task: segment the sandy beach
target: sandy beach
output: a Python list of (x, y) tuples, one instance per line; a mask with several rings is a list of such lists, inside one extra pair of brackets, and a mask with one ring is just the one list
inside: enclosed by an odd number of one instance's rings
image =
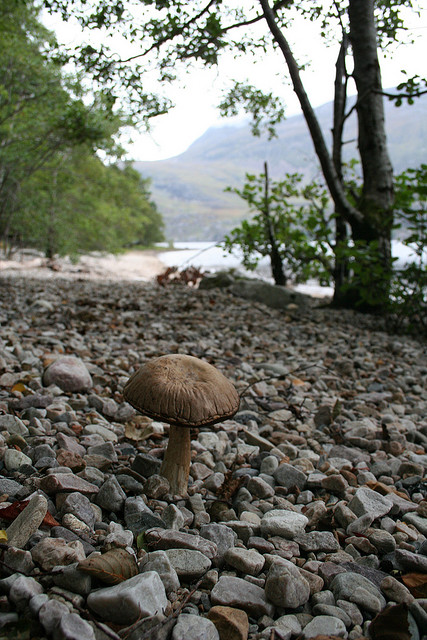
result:
[(73, 279), (81, 278), (97, 280), (115, 280), (150, 281), (165, 270), (166, 266), (158, 257), (156, 250), (147, 250), (143, 251), (133, 250), (119, 255), (107, 254), (94, 254), (82, 256), (78, 263), (74, 264), (67, 258), (57, 258), (50, 265), (44, 257), (25, 254), (18, 255), (11, 260), (0, 259), (0, 274), (17, 274), (49, 279), (58, 276)]

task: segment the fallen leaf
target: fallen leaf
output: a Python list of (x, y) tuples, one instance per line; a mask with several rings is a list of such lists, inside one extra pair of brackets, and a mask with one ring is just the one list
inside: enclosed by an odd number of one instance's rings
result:
[(22, 382), (17, 382), (12, 386), (11, 391), (14, 392), (19, 392), (24, 394), (25, 396), (33, 392)]
[(97, 578), (101, 581), (113, 585), (122, 582), (138, 574), (138, 567), (134, 556), (129, 553), (124, 549), (120, 548), (114, 548), (101, 555), (95, 555), (79, 563), (77, 568)]
[(372, 620), (369, 629), (369, 633), (372, 640), (411, 640), (411, 635), (409, 631), (408, 614), (408, 608), (406, 603), (387, 607)]
[[(17, 501), (6, 507), (0, 509), (0, 519), (4, 519), (9, 521), (13, 521), (25, 508), (29, 503), (28, 499), (23, 501)], [(54, 526), (59, 526), (59, 524), (53, 517), (49, 512), (47, 512), (41, 524), (47, 526), (53, 527)]]
[(410, 591), (412, 595), (416, 598), (427, 598), (427, 573), (419, 573), (413, 572), (403, 575), (402, 576), (402, 580), (405, 585)]
[(7, 534), (5, 530), (1, 529), (0, 530), (0, 543), (6, 543), (8, 538), (7, 539)]
[(152, 420), (145, 416), (137, 416), (135, 419), (129, 422), (125, 426), (125, 438), (135, 441), (142, 441), (148, 439), (155, 432), (152, 426)]

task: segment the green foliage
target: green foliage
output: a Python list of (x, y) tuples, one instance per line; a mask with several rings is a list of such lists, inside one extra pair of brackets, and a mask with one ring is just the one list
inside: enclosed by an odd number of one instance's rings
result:
[[(378, 241), (365, 242), (352, 240), (350, 235), (345, 242), (334, 244), (333, 233), (333, 214), (328, 213), (330, 206), (329, 196), (323, 187), (315, 182), (303, 186), (301, 174), (288, 174), (282, 182), (272, 182), (268, 202), (272, 223), (272, 230), (286, 268), (286, 277), (294, 282), (304, 282), (310, 278), (317, 278), (321, 284), (329, 284), (334, 267), (334, 261), (346, 258), (349, 274), (344, 290), (356, 289), (362, 305), (372, 308), (380, 305), (395, 328), (420, 329), (427, 330), (427, 165), (423, 164), (418, 168), (406, 170), (395, 178), (395, 209), (396, 229), (400, 228), (403, 242), (412, 252), (411, 261), (401, 266), (383, 265), (378, 259), (379, 252)], [(242, 254), (244, 266), (249, 270), (254, 270), (262, 257), (271, 256), (271, 243), (265, 221), (265, 208), (264, 173), (257, 176), (247, 174), (243, 189), (228, 189), (242, 198), (254, 214), (250, 219), (245, 220), (226, 237), (222, 245), (230, 254), (237, 247)], [(356, 163), (352, 160), (346, 168), (350, 171), (346, 185), (353, 199), (357, 200), (361, 188), (355, 172)], [(390, 282), (390, 298), (382, 299), (384, 279)]]
[(411, 168), (396, 177), (396, 217), (405, 234), (402, 242), (414, 253), (411, 262), (395, 269), (391, 290), (390, 305), (390, 313), (395, 326), (402, 327), (415, 328), (420, 327), (427, 332), (427, 165), (423, 164), (418, 168)]
[(297, 282), (304, 282), (313, 277), (324, 283), (329, 283), (332, 271), (331, 248), (331, 230), (332, 214), (328, 213), (329, 201), (326, 190), (313, 183), (302, 187), (302, 174), (286, 174), (284, 181), (272, 181), (266, 203), (264, 182), (266, 174), (254, 175), (246, 174), (246, 180), (243, 189), (229, 189), (247, 202), (250, 211), (255, 214), (248, 220), (243, 220), (240, 226), (232, 230), (222, 244), (223, 248), (231, 254), (237, 246), (242, 253), (242, 264), (249, 270), (254, 270), (262, 257), (272, 255), (272, 243), (265, 215), (266, 205), (268, 206), (271, 229), (281, 257), (287, 278)]
[(239, 112), (239, 108), (243, 107), (244, 111), (252, 115), (252, 134), (256, 136), (261, 136), (261, 126), (267, 118), (265, 126), (269, 139), (277, 136), (275, 126), (285, 119), (284, 108), (282, 101), (271, 93), (266, 94), (252, 86), (241, 82), (235, 82), (233, 87), (227, 92), (219, 106), (222, 116), (236, 116)]
[(0, 134), (2, 138), (0, 149), (0, 232), (3, 237), (3, 248), (13, 245), (36, 247), (48, 255), (76, 255), (84, 251), (100, 250), (117, 251), (130, 243), (150, 244), (163, 239), (161, 216), (151, 202), (147, 184), (132, 167), (103, 164), (95, 152), (101, 150), (112, 159), (122, 153), (114, 138), (120, 128), (130, 122), (113, 110), (111, 101), (105, 93), (86, 94), (80, 79), (66, 74), (58, 61), (51, 61), (45, 49), (55, 43), (52, 35), (39, 23), (37, 11), (32, 2), (0, 3)]
[(76, 257), (84, 252), (97, 251), (118, 252), (127, 245), (136, 243), (147, 246), (163, 240), (161, 217), (154, 204), (149, 201), (148, 181), (142, 179), (137, 171), (128, 165), (122, 168), (114, 164), (105, 166), (100, 159), (81, 148), (76, 148), (71, 154), (55, 159), (31, 177), (22, 194), (19, 207), (11, 225), (11, 232), (22, 246), (31, 247), (41, 250), (49, 257), (56, 255), (68, 255)]

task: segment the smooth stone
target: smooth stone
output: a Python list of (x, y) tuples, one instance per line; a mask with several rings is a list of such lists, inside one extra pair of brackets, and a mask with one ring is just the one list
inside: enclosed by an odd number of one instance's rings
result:
[(366, 514), (377, 518), (384, 516), (391, 510), (393, 503), (388, 497), (383, 496), (377, 492), (365, 487), (360, 487), (348, 504), (348, 507), (359, 517)]
[(332, 616), (340, 619), (345, 624), (346, 628), (352, 627), (352, 621), (350, 617), (347, 613), (337, 606), (326, 604), (316, 604), (312, 609), (312, 613), (316, 616), (324, 615), (328, 616)]
[(248, 491), (255, 497), (263, 499), (272, 497), (274, 494), (274, 488), (264, 480), (258, 477), (254, 477), (249, 479), (247, 486)]
[(190, 581), (198, 578), (204, 574), (211, 566), (212, 562), (202, 553), (200, 551), (187, 549), (167, 549), (166, 553), (179, 578), (185, 581)]
[(67, 542), (61, 538), (56, 538), (46, 537), (32, 547), (31, 552), (32, 558), (35, 563), (39, 564), (42, 569), (46, 571), (51, 571), (54, 567), (67, 565), (82, 561), (86, 558), (82, 543), (78, 540)]
[(84, 434), (91, 435), (100, 435), (104, 441), (110, 441), (114, 443), (118, 443), (118, 437), (116, 433), (107, 427), (97, 423), (93, 423), (85, 426), (83, 432)]
[(403, 517), (404, 522), (411, 524), (416, 527), (419, 532), (425, 536), (427, 536), (427, 517), (423, 517), (415, 513), (406, 513)]
[(161, 579), (165, 588), (167, 594), (178, 589), (180, 585), (180, 582), (177, 573), (165, 551), (154, 551), (146, 554), (143, 558), (140, 564), (140, 573), (144, 573), (148, 571), (153, 571), (157, 572)]
[(261, 521), (261, 531), (264, 536), (273, 535), (283, 536), (288, 539), (292, 539), (299, 534), (304, 532), (305, 527), (308, 523), (308, 518), (300, 513), (282, 509), (272, 509), (264, 514)]
[(38, 613), (39, 620), (48, 635), (52, 634), (59, 623), (62, 617), (70, 613), (69, 607), (64, 603), (55, 598), (51, 598), (40, 606)]
[(67, 495), (62, 505), (61, 510), (61, 514), (71, 514), (86, 524), (91, 529), (93, 528), (95, 521), (95, 514), (90, 501), (86, 496), (78, 492), (74, 492)]
[(93, 384), (91, 376), (84, 362), (78, 358), (71, 356), (60, 356), (45, 369), (43, 376), (43, 384), (46, 386), (55, 385), (64, 391), (70, 392), (85, 391), (92, 388)]
[(146, 531), (146, 538), (147, 542), (154, 550), (181, 549), (189, 549), (199, 551), (211, 560), (217, 555), (217, 545), (201, 536), (194, 535), (183, 532), (171, 530), (163, 530), (158, 528)]
[(19, 451), (15, 449), (6, 449), (3, 460), (5, 466), (8, 471), (15, 471), (24, 465), (32, 465), (32, 461), (30, 457)]
[(264, 589), (245, 580), (240, 578), (228, 576), (221, 576), (217, 583), (213, 588), (211, 594), (211, 601), (212, 605), (217, 605), (228, 606), (243, 609), (249, 615), (255, 618), (265, 615), (272, 616), (274, 612), (274, 606), (267, 601)]
[(153, 570), (133, 577), (115, 586), (100, 589), (89, 594), (87, 601), (88, 607), (103, 619), (120, 624), (131, 624), (139, 619), (153, 616), (164, 612), (168, 603), (164, 586), (158, 574)]
[(78, 563), (74, 563), (61, 568), (61, 572), (53, 576), (53, 580), (56, 585), (72, 592), (86, 597), (91, 592), (92, 583), (91, 576), (84, 572), (78, 569)]
[(170, 504), (163, 510), (162, 515), (162, 519), (168, 529), (179, 530), (184, 527), (184, 517), (180, 509), (174, 504)]
[(2, 415), (0, 417), (0, 432), (5, 430), (12, 434), (16, 434), (24, 437), (28, 435), (29, 433), (28, 429), (22, 421), (17, 416), (8, 414)]
[(258, 575), (263, 569), (265, 562), (264, 556), (253, 549), (246, 549), (238, 547), (233, 547), (228, 549), (224, 556), (224, 559), (228, 564), (242, 573), (254, 576)]
[(292, 562), (281, 558), (272, 564), (267, 575), (265, 586), (265, 593), (269, 601), (281, 608), (286, 608), (295, 609), (307, 603), (310, 597), (310, 587), (308, 582), (301, 575), (297, 567)]
[(53, 640), (83, 640), (96, 640), (95, 632), (92, 626), (87, 621), (83, 619), (76, 613), (67, 613), (61, 617), (54, 631)]
[(31, 577), (23, 576), (18, 576), (13, 582), (8, 595), (9, 599), (16, 607), (20, 612), (24, 609), (32, 597), (36, 595), (41, 594), (44, 590), (41, 584)]
[[(6, 478), (0, 477), (0, 494), (4, 494), (10, 497), (19, 497), (21, 496), (26, 492), (22, 485), (14, 480)], [(1, 508), (0, 513), (1, 515)]]
[(287, 463), (281, 463), (273, 473), (273, 476), (277, 484), (281, 486), (286, 488), (290, 488), (295, 486), (302, 491), (304, 489), (307, 479), (306, 474), (299, 469)]
[(381, 609), (386, 606), (386, 602), (379, 589), (367, 578), (357, 573), (350, 571), (346, 571), (335, 576), (331, 583), (329, 588), (334, 593), (335, 600), (339, 600), (339, 599), (351, 601), (357, 588), (363, 589), (372, 598), (378, 600), (381, 604)]
[(55, 494), (61, 492), (79, 492), (85, 495), (97, 494), (99, 491), (99, 487), (86, 481), (73, 473), (52, 473), (42, 478), (40, 482), (40, 488), (49, 495)]
[(263, 281), (242, 279), (237, 283), (233, 284), (229, 287), (229, 291), (234, 295), (257, 302), (264, 304), (269, 307), (276, 309), (287, 309), (289, 305), (295, 304), (299, 307), (307, 308), (309, 297), (295, 291), (291, 291), (285, 287), (267, 283)]
[(334, 552), (339, 550), (339, 544), (331, 531), (314, 531), (306, 533), (299, 534), (293, 539), (300, 547), (304, 552), (316, 552), (320, 551), (329, 552)]
[(29, 502), (23, 510), (15, 519), (6, 530), (8, 545), (22, 549), (26, 544), (33, 533), (37, 531), (46, 515), (48, 508), (47, 499), (42, 495), (36, 494)]
[[(9, 546), (6, 550), (3, 551), (2, 559), (4, 563), (3, 570), (5, 574), (18, 572), (24, 575), (28, 575), (31, 574), (35, 566), (32, 559), (30, 551), (25, 551), (21, 548), (18, 548), (14, 546)], [(10, 544), (9, 540), (7, 544)]]
[(242, 610), (227, 606), (222, 606), (219, 605), (211, 607), (208, 613), (208, 619), (212, 621), (217, 629), (221, 640), (247, 640), (249, 629), (249, 622), (247, 613)]
[(143, 453), (138, 453), (135, 457), (133, 462), (131, 466), (131, 469), (146, 478), (159, 473), (161, 465), (161, 461), (153, 456), (149, 454)]
[(109, 512), (118, 513), (122, 510), (125, 503), (126, 495), (117, 480), (115, 476), (110, 476), (99, 489), (98, 493), (95, 500), (97, 505)]
[(345, 624), (339, 619), (335, 617), (327, 615), (321, 615), (319, 616), (315, 616), (303, 629), (304, 638), (316, 638), (316, 636), (331, 636), (339, 638), (347, 638), (347, 632)]
[(178, 618), (172, 632), (171, 640), (220, 640), (220, 637), (216, 627), (211, 620), (194, 614), (181, 613)]

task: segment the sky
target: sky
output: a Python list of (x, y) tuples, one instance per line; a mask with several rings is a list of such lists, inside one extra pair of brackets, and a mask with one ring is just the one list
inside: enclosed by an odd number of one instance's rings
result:
[[(273, 91), (281, 96), (285, 103), (287, 117), (300, 112), (299, 104), (287, 80), (285, 62), (278, 53), (259, 59), (235, 59), (230, 55), (224, 57), (216, 69), (207, 69), (193, 66), (190, 73), (183, 74), (178, 81), (169, 87), (167, 94), (176, 105), (168, 114), (152, 119), (149, 133), (131, 131), (124, 141), (128, 158), (133, 160), (152, 161), (165, 159), (181, 154), (211, 126), (224, 126), (228, 123), (243, 122), (243, 116), (232, 119), (221, 118), (216, 105), (220, 102), (223, 90), (230, 85), (232, 80), (247, 81), (265, 91)], [(333, 84), (337, 51), (335, 47), (326, 48), (321, 39), (316, 26), (304, 21), (294, 26), (289, 38), (299, 62), (311, 62), (301, 76), (313, 106), (318, 106), (333, 99)], [(396, 86), (403, 78), (401, 70), (406, 69), (409, 75), (426, 74), (427, 0), (420, 3), (423, 7), (420, 18), (408, 13), (407, 24), (416, 43), (407, 46), (401, 45), (395, 49), (394, 55), (380, 56), (383, 84), (385, 88)], [(57, 18), (46, 15), (44, 21), (48, 27), (55, 31), (59, 40), (65, 44), (77, 44), (81, 38), (80, 27), (69, 22), (65, 25)]]

